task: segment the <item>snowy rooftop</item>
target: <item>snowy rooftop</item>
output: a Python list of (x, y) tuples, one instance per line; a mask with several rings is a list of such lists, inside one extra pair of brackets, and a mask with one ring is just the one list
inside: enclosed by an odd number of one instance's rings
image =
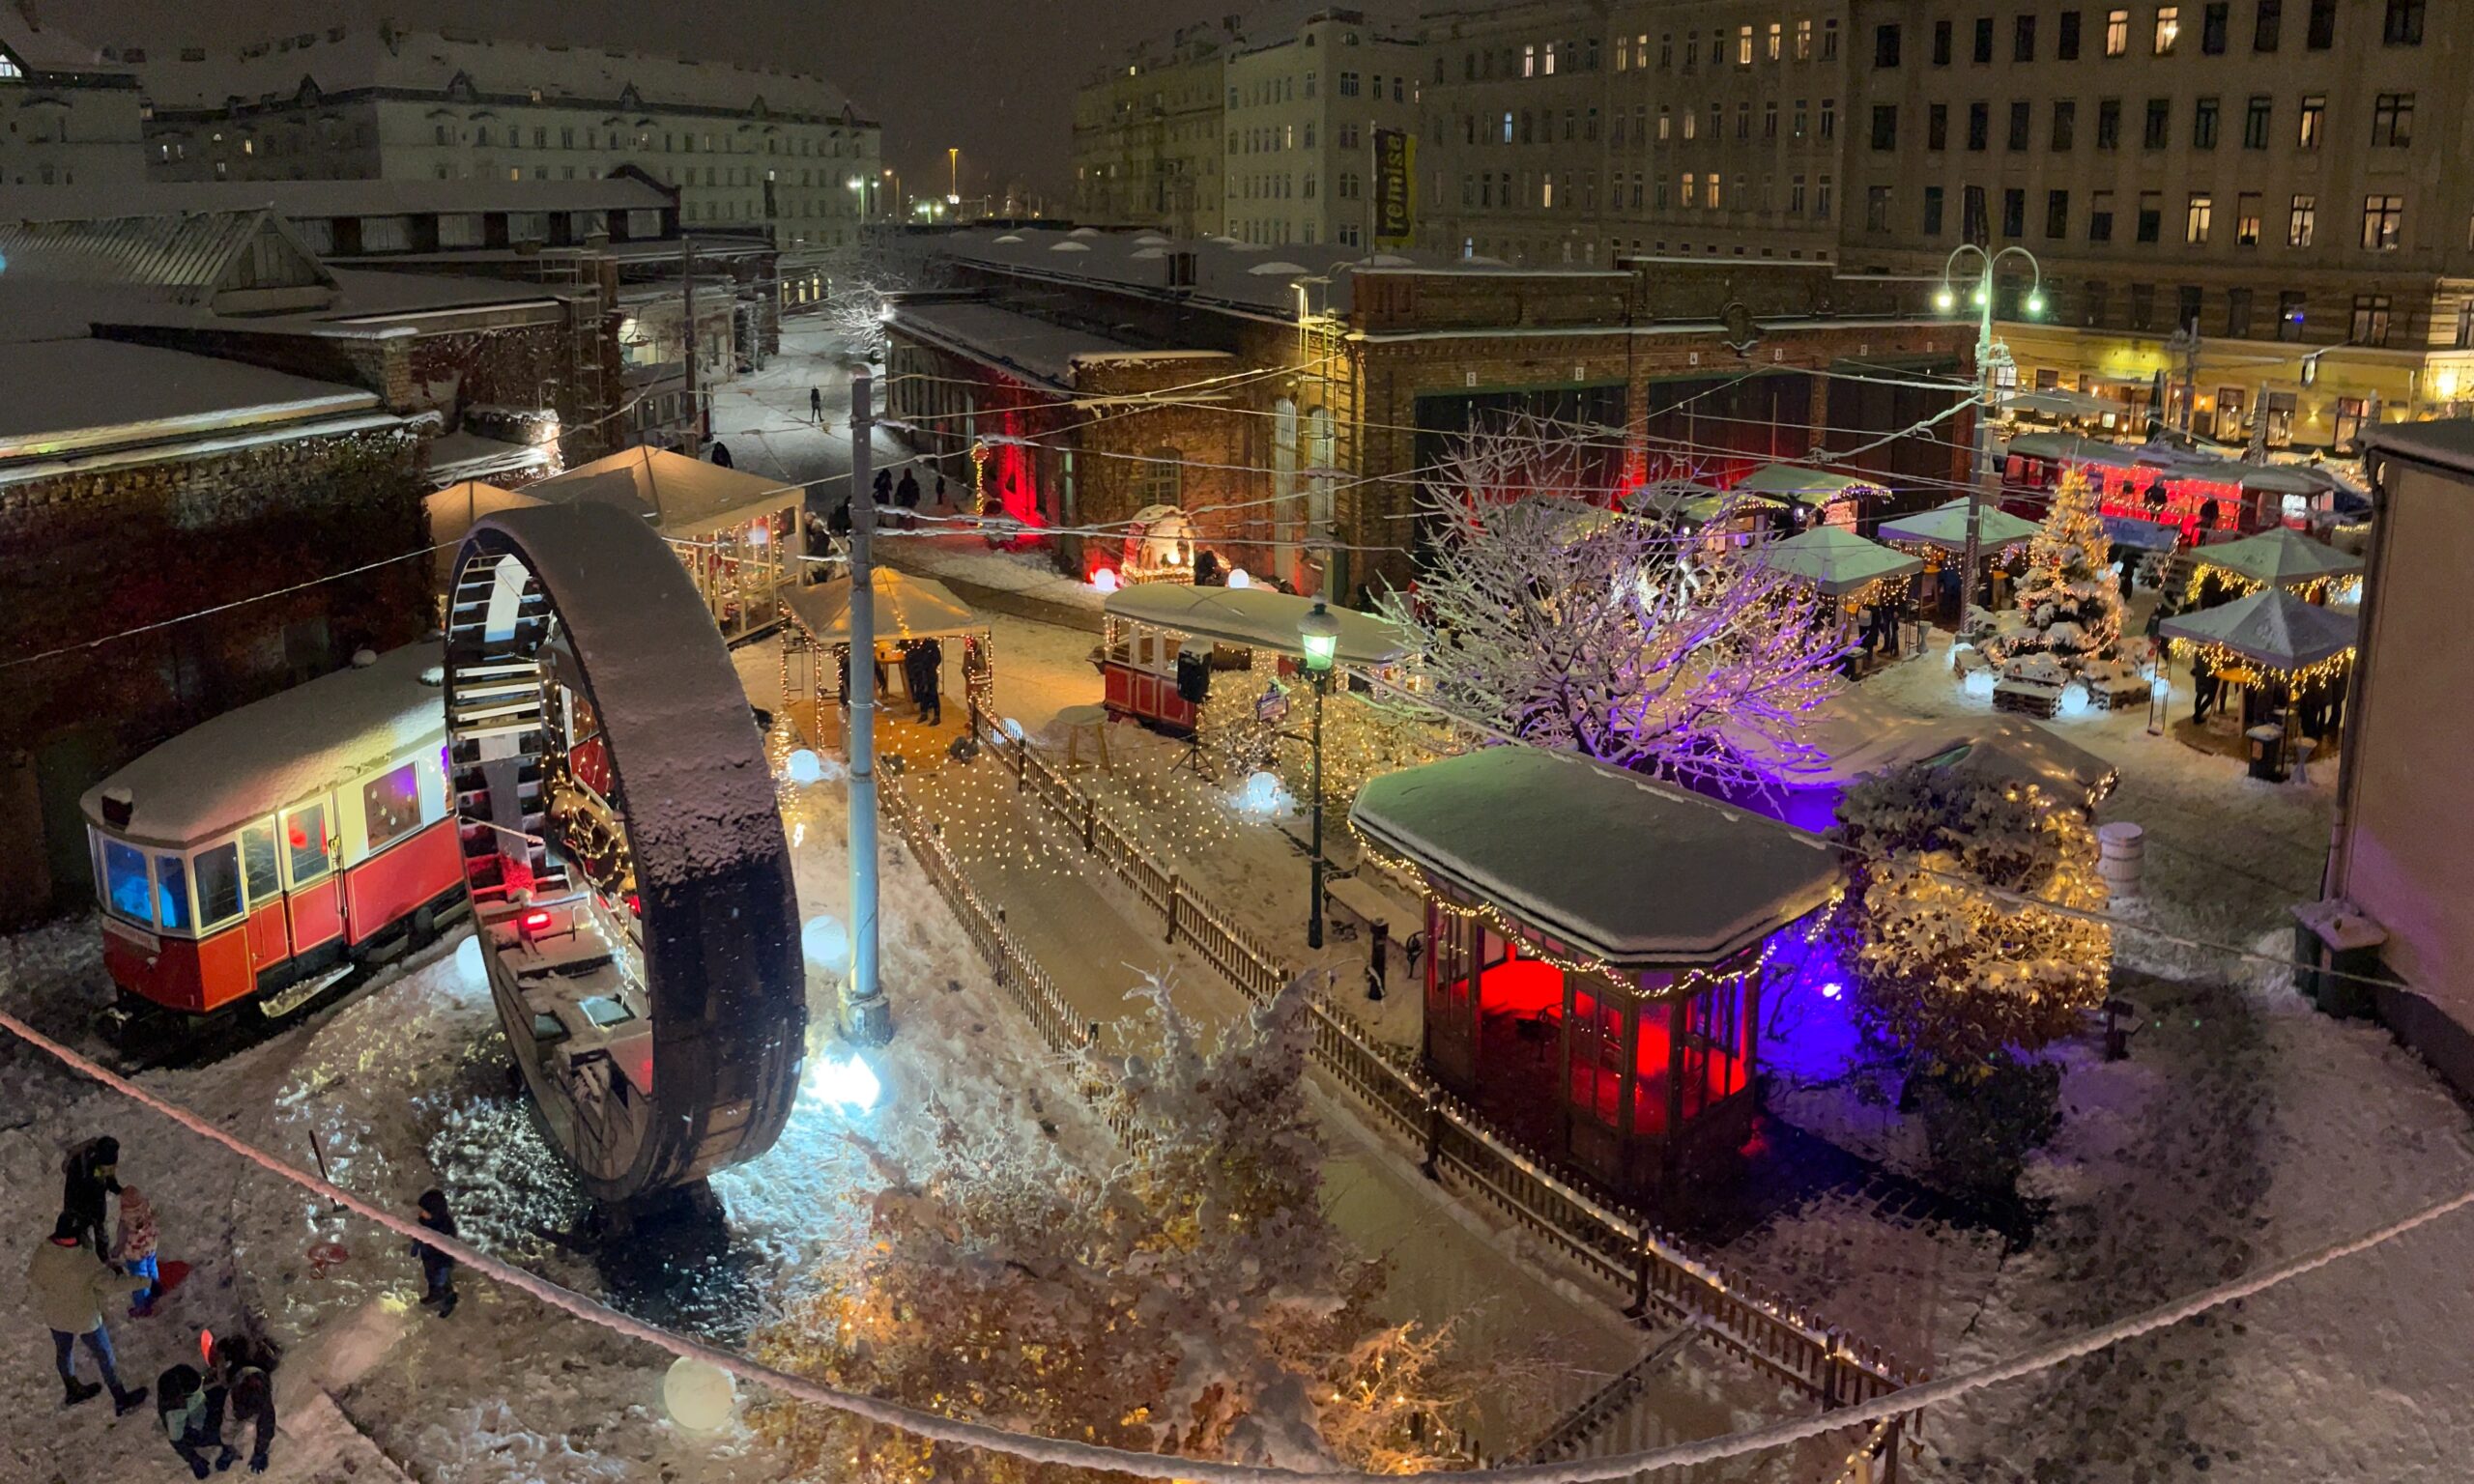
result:
[(1507, 745), (1377, 777), (1365, 785), (1351, 811), (1351, 823), (1381, 849), (1407, 857), (1438, 882), (1490, 903), (1568, 946), (1622, 968), (1678, 967), (1712, 963), (1824, 904), (1838, 877), (1836, 863), (1826, 846), (1765, 821), (1568, 754)]
[[(989, 623), (941, 582), (878, 566), (872, 576), (875, 634), (880, 641), (985, 632)], [(848, 642), (852, 584), (847, 576), (817, 585), (791, 585), (781, 589), (785, 603), (797, 625), (820, 642)]]
[(1912, 574), (1922, 569), (1922, 558), (1875, 543), (1840, 527), (1823, 524), (1788, 539), (1759, 549), (1764, 563), (1808, 582), (1826, 595), (1838, 596), (1853, 592), (1879, 579)]
[[(1338, 313), (1350, 307), (1349, 281), (1360, 272), (1410, 270), (1460, 273), (1502, 272), (1504, 269), (1425, 254), (1389, 250), (1379, 253), (1329, 243), (1286, 243), (1272, 247), (1215, 238), (1161, 243), (1157, 235), (1032, 229), (962, 231), (935, 239), (934, 250), (969, 263), (1035, 274), (1112, 284), (1166, 294), (1170, 291), (1169, 271), (1177, 253), (1194, 254), (1193, 285), (1177, 287), (1180, 296), (1294, 318), (1299, 304), (1298, 279), (1329, 280), (1309, 285), (1313, 306)], [(1519, 270), (1526, 276), (1552, 272), (1556, 270)]]
[[(1108, 594), (1103, 605), (1105, 614), (1212, 640), (1297, 656), (1302, 655), (1300, 623), (1315, 606), (1312, 599), (1261, 587), (1198, 586), (1177, 582), (1143, 583)], [(1336, 658), (1342, 666), (1380, 666), (1397, 663), (1410, 651), (1405, 638), (1395, 626), (1380, 618), (1349, 609), (1331, 607), (1327, 611), (1339, 626)]]
[(75, 9), (71, 6), (34, 8), (0, 4), (0, 48), (5, 48), (28, 68), (40, 71), (89, 71), (126, 74), (131, 69), (101, 63), (95, 48), (68, 36), (43, 18), (43, 10), (55, 14)]
[(2361, 572), (2365, 565), (2363, 558), (2300, 534), (2288, 528), (2280, 527), (2246, 537), (2201, 547), (2193, 555), (2203, 565), (2222, 568), (2264, 585), (2293, 585), (2325, 577)]
[(101, 798), (106, 789), (127, 788), (134, 802), (129, 827), (112, 832), (144, 843), (175, 847), (214, 840), (286, 806), (317, 796), (394, 752), (445, 735), (443, 691), (422, 681), (423, 672), (444, 662), (436, 643), (419, 642), (389, 651), (368, 666), (346, 669), (216, 717), (158, 746), (86, 791), (80, 806), (89, 822), (101, 826)]
[(233, 361), (126, 343), (86, 338), (59, 338), (10, 346), (8, 375), (0, 380), (0, 465), (27, 459), (47, 459), (186, 435), (249, 430), (379, 409), (379, 397), (360, 388), (319, 382)]
[(913, 300), (897, 303), (892, 327), (896, 331), (936, 344), (988, 364), (1028, 376), (1062, 388), (1070, 385), (1075, 361), (1083, 358), (1133, 358), (1154, 354), (1136, 346), (1088, 331), (1059, 326), (982, 302), (966, 300)]
[(624, 449), (526, 487), (525, 494), (545, 504), (601, 503), (615, 505), (646, 517), (667, 537), (687, 538), (740, 525), (758, 515), (798, 502), (799, 494), (770, 479), (661, 449), (640, 446)]
[(671, 205), (672, 194), (639, 178), (616, 175), (580, 181), (507, 181), (503, 179), (136, 182), (102, 185), (45, 186), (15, 184), (0, 186), (0, 220), (52, 221), (268, 209), (289, 218), (472, 213), (651, 210)]
[(2366, 447), (2377, 454), (2387, 454), (2467, 473), (2474, 473), (2474, 420), (2463, 419), (2381, 423), (2365, 431)]
[(2267, 587), (2222, 606), (2167, 617), (2158, 631), (2169, 638), (2217, 644), (2279, 671), (2305, 669), (2353, 647), (2359, 626), (2356, 616), (2308, 603), (2284, 587)]

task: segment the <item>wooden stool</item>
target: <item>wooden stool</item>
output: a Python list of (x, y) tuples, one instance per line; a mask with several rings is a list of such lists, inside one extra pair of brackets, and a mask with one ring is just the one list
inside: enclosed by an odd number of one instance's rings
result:
[(1112, 772), (1107, 738), (1108, 715), (1105, 705), (1087, 704), (1062, 708), (1057, 714), (1057, 723), (1066, 728), (1067, 736), (1066, 767), (1079, 766), (1080, 746), (1085, 732), (1090, 733), (1102, 772)]

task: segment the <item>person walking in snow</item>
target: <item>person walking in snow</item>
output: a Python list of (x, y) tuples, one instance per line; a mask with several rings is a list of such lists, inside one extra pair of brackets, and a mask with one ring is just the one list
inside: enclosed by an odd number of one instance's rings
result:
[[(440, 1318), (449, 1317), (458, 1300), (453, 1285), (454, 1258), (423, 1241), (412, 1242), (410, 1251), (420, 1262), (425, 1287), (422, 1304), (436, 1304)], [(432, 1187), (418, 1198), (418, 1221), (421, 1226), (450, 1239), (459, 1235), (443, 1191)]]
[(810, 394), (811, 414), (819, 425), (822, 426), (824, 419), (820, 387), (812, 386)]
[(126, 1186), (121, 1191), (112, 1255), (125, 1271), (147, 1281), (129, 1309), (129, 1318), (151, 1317), (154, 1304), (160, 1293), (157, 1224), (151, 1204), (137, 1187)]
[(115, 1171), (119, 1147), (115, 1138), (104, 1134), (72, 1149), (63, 1160), (64, 1186), (61, 1211), (77, 1221), (77, 1230), (89, 1250), (101, 1259), (110, 1249), (107, 1224), (107, 1196), (120, 1192)]
[(916, 511), (922, 499), (922, 489), (913, 469), (906, 467), (896, 490), (896, 502), (904, 512), (903, 523), (906, 529), (916, 527)]
[(216, 1382), (224, 1389), (229, 1418), (236, 1428), (254, 1423), (255, 1433), (249, 1463), (250, 1472), (264, 1472), (277, 1424), (271, 1377), (275, 1360), (271, 1347), (241, 1336), (217, 1338), (211, 1356)]
[(874, 499), (876, 503), (881, 505), (891, 502), (893, 496), (893, 476), (890, 469), (879, 469), (876, 472), (873, 484)]
[[(82, 1239), (82, 1228), (75, 1214), (62, 1213), (49, 1239), (38, 1246), (28, 1266), (28, 1282), (35, 1309), (50, 1330), (55, 1347), (56, 1366), (64, 1386), (65, 1406), (78, 1406), (108, 1386), (114, 1399), (116, 1414), (123, 1414), (146, 1400), (147, 1387), (125, 1389), (117, 1377), (113, 1351), (101, 1308), (120, 1295), (147, 1287), (147, 1280), (130, 1278), (97, 1263), (97, 1255)], [(78, 1383), (74, 1373), (74, 1348), (81, 1340), (96, 1361), (103, 1385)]]
[(223, 1387), (213, 1384), (193, 1366), (180, 1363), (161, 1372), (156, 1384), (158, 1419), (176, 1453), (187, 1463), (194, 1479), (203, 1480), (210, 1476), (209, 1452), (214, 1453), (213, 1472), (230, 1469), (237, 1451), (222, 1440), (222, 1427), (226, 1394)]
[(946, 477), (940, 472), (936, 474), (934, 493), (935, 506), (941, 509), (950, 506)]
[(922, 639), (907, 645), (903, 662), (907, 688), (917, 706), (917, 718), (924, 727), (941, 725), (940, 686), (941, 678), (941, 645), (935, 639)]

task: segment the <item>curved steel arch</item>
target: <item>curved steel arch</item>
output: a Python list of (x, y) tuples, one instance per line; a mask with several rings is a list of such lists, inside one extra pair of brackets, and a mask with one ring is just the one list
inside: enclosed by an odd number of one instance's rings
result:
[(751, 709), (707, 608), (671, 549), (638, 515), (589, 503), (518, 509), (484, 518), (464, 537), (454, 565), (446, 637), (448, 743), (466, 870), (493, 998), (544, 1123), (596, 1198), (618, 1201), (679, 1184), (761, 1155), (778, 1138), (797, 1087), (807, 1015), (791, 871), (776, 796)]

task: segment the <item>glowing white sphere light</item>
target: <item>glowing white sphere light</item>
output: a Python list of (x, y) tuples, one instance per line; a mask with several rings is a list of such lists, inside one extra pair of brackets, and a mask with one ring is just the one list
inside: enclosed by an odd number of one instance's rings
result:
[(662, 1385), (662, 1399), (671, 1417), (679, 1427), (696, 1432), (713, 1432), (726, 1426), (736, 1416), (735, 1380), (728, 1371), (692, 1356), (680, 1356), (667, 1371)]
[(851, 964), (851, 944), (847, 926), (832, 915), (820, 915), (810, 919), (801, 928), (801, 946), (803, 957), (812, 965), (835, 974), (849, 974)]
[(785, 763), (785, 773), (791, 782), (800, 785), (812, 785), (822, 781), (824, 771), (821, 760), (813, 750), (800, 749), (790, 753)]

